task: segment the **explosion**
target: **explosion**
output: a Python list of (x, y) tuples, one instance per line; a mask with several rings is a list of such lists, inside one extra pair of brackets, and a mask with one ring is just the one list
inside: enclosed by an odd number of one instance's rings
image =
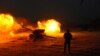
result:
[(49, 19), (51, 20), (43, 21), (38, 21), (38, 28), (40, 29), (44, 29), (47, 36), (48, 35), (52, 36), (58, 33), (60, 33), (60, 26), (61, 24), (57, 21), (53, 19)]
[[(21, 38), (26, 37), (28, 37), (31, 33), (31, 31), (35, 28), (31, 27), (32, 28), (29, 27), (28, 29), (25, 23), (23, 23), (22, 19), (21, 21), (20, 19), (21, 23), (19, 23), (15, 21), (14, 22), (14, 17), (12, 15), (8, 14), (0, 14), (0, 43), (3, 43), (11, 41), (15, 38), (16, 40), (16, 36), (18, 38), (23, 37)], [(43, 29), (46, 31), (44, 33), (48, 36), (56, 36), (54, 35), (59, 36), (57, 34), (61, 33), (60, 32), (60, 28), (61, 24), (57, 21), (53, 19), (49, 19), (51, 20), (43, 21), (39, 21), (37, 22), (38, 26), (38, 29)]]
[(0, 43), (5, 42), (7, 42), (9, 38), (10, 36), (11, 38), (12, 32), (11, 31), (14, 24), (14, 20), (12, 15), (8, 14), (0, 14)]
[(12, 26), (13, 26), (14, 22), (13, 17), (11, 15), (7, 14), (0, 14), (0, 32), (2, 33), (9, 32), (10, 31)]

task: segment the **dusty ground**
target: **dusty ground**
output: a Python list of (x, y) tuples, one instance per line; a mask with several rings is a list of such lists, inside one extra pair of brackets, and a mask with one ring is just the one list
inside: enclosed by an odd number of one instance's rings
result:
[(72, 54), (68, 55), (69, 54), (64, 55), (63, 50), (63, 39), (62, 37), (54, 38), (47, 37), (42, 40), (41, 40), (34, 42), (29, 39), (24, 38), (16, 39), (15, 39), (9, 42), (5, 43), (0, 43), (0, 56), (100, 56), (100, 35), (99, 37), (100, 33), (100, 32), (74, 32), (73, 34), (74, 40), (73, 38), (72, 43), (71, 50)]

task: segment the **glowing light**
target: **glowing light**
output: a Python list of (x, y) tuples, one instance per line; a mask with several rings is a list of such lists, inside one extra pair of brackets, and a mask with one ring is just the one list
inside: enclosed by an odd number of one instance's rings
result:
[(13, 17), (11, 15), (7, 14), (0, 14), (0, 32), (6, 32), (10, 30), (14, 23)]
[(38, 28), (41, 29), (45, 29), (45, 33), (48, 35), (54, 35), (55, 33), (59, 33), (60, 31), (60, 26), (61, 24), (57, 21), (53, 19), (49, 19), (51, 20), (43, 21), (38, 21)]

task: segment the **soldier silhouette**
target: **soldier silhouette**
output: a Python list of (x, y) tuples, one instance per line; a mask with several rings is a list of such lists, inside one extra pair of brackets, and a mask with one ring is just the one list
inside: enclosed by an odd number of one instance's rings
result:
[(66, 53), (67, 46), (68, 48), (68, 53), (70, 54), (71, 53), (70, 50), (71, 45), (72, 35), (69, 30), (68, 28), (67, 30), (64, 34), (64, 53)]

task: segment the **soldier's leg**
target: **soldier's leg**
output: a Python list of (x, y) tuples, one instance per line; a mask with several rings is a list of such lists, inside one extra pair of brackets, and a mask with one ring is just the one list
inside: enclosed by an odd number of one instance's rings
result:
[(68, 52), (71, 53), (70, 50), (71, 52), (70, 48), (71, 50), (71, 43), (69, 41), (68, 46)]
[(66, 53), (66, 48), (67, 44), (68, 43), (64, 42), (64, 53)]

